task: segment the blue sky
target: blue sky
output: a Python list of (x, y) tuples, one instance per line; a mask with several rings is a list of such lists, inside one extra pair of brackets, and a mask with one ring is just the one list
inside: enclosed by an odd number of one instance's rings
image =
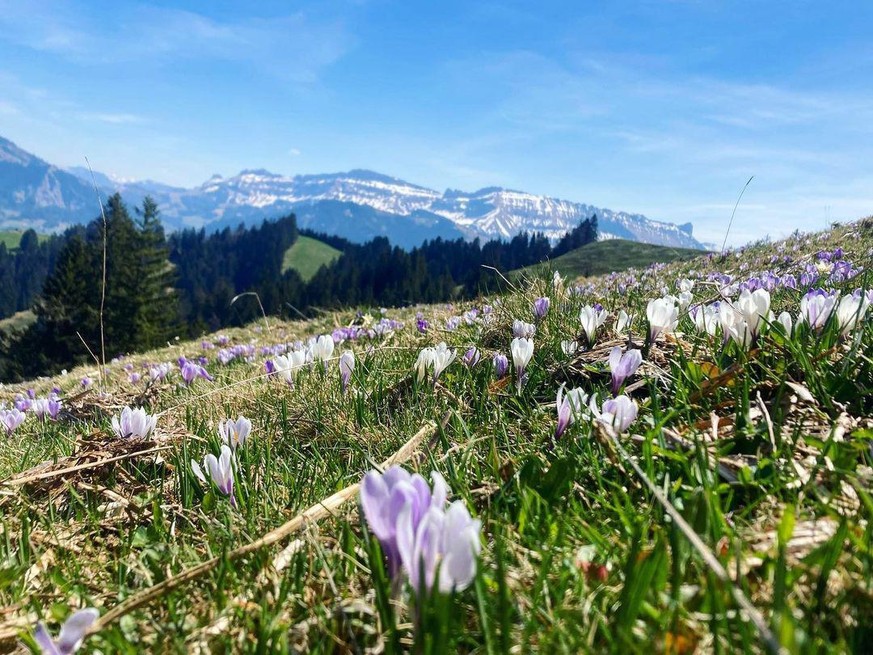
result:
[(0, 134), (55, 164), (78, 165), (88, 156), (95, 169), (129, 178), (149, 178), (185, 186), (198, 185), (214, 173), (231, 175), (245, 168), (264, 168), (284, 174), (332, 172), (365, 167), (438, 189), (506, 186), (678, 222), (693, 221), (698, 238), (720, 243), (737, 194), (750, 176), (755, 176), (739, 208), (730, 243), (783, 234), (873, 214), (873, 2), (654, 0), (631, 2), (454, 2), (374, 1), (154, 3), (0, 0)]

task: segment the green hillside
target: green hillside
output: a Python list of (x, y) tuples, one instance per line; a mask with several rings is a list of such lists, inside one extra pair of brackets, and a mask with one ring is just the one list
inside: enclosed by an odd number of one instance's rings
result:
[(704, 251), (655, 245), (619, 239), (611, 239), (592, 243), (567, 253), (549, 262), (512, 272), (515, 277), (521, 274), (534, 274), (547, 267), (560, 272), (562, 276), (570, 278), (605, 274), (634, 267), (641, 268), (656, 262), (667, 263), (675, 261), (686, 261), (702, 255)]
[(282, 272), (293, 269), (297, 271), (304, 281), (311, 279), (322, 265), (328, 265), (340, 256), (341, 251), (311, 237), (299, 236), (295, 243), (286, 251), (283, 261)]
[[(22, 230), (9, 229), (11, 230), (0, 230), (0, 242), (6, 245), (7, 249), (18, 248), (23, 232)], [(47, 237), (41, 234), (37, 236), (40, 242), (44, 241)]]

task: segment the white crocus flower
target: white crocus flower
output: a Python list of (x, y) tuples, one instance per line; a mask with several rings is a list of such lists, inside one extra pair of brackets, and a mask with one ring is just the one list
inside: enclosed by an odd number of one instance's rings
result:
[(793, 329), (793, 320), (791, 316), (787, 311), (783, 311), (775, 320), (782, 326), (785, 331), (786, 335), (791, 336)]
[(836, 307), (836, 313), (837, 321), (843, 336), (848, 335), (864, 317), (869, 306), (869, 301), (865, 293), (857, 292), (854, 294), (848, 294), (842, 297)]
[(417, 379), (421, 381), (425, 379), (427, 373), (427, 369), (432, 365), (435, 353), (434, 347), (425, 347), (419, 354), (414, 367), (415, 369)]
[(434, 384), (440, 375), (454, 360), (456, 356), (456, 351), (448, 348), (444, 342), (439, 344), (434, 350), (432, 360), (434, 368), (433, 378)]
[(677, 327), (679, 310), (673, 298), (668, 296), (663, 298), (654, 299), (648, 302), (646, 312), (650, 327), (650, 341), (654, 342), (657, 337), (662, 333), (667, 332), (672, 332)]
[(738, 300), (734, 302), (735, 307), (748, 325), (749, 329), (753, 336), (758, 334), (761, 322), (768, 315), (771, 301), (769, 292), (764, 289), (758, 289), (751, 291), (744, 289), (740, 294)]
[(119, 416), (113, 417), (111, 423), (114, 431), (120, 438), (147, 438), (155, 428), (157, 420), (157, 416), (148, 414), (143, 408), (132, 408), (128, 406), (124, 408)]
[(594, 342), (597, 329), (604, 322), (609, 314), (603, 309), (598, 310), (596, 307), (589, 306), (585, 306), (581, 308), (579, 317), (582, 328), (590, 345)]
[(252, 427), (251, 421), (242, 415), (235, 421), (229, 419), (219, 423), (218, 430), (220, 436), (223, 442), (235, 449), (240, 446), (244, 445), (251, 431)]
[(616, 333), (621, 334), (625, 331), (632, 321), (632, 319), (625, 310), (623, 309), (618, 312), (615, 328)]
[(511, 343), (511, 353), (516, 373), (518, 391), (521, 392), (525, 377), (525, 370), (531, 360), (534, 350), (534, 343), (532, 339), (524, 338), (515, 338)]

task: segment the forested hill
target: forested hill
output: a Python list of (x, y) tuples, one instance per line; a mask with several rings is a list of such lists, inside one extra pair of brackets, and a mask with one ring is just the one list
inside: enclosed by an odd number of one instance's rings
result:
[[(0, 266), (8, 254), (7, 266), (0, 268), (0, 288), (21, 289), (20, 295), (2, 308), (9, 314), (31, 305), (37, 319), (20, 334), (2, 335), (5, 355), (0, 356), (0, 379), (9, 380), (46, 373), (87, 360), (103, 349), (108, 357), (155, 347), (174, 337), (190, 337), (231, 325), (241, 325), (258, 317), (262, 311), (274, 315), (301, 315), (316, 309), (359, 305), (402, 305), (470, 297), (495, 287), (499, 279), (493, 269), (506, 271), (541, 262), (555, 253), (597, 239), (596, 217), (584, 220), (553, 248), (545, 236), (523, 233), (508, 241), (432, 240), (407, 252), (381, 237), (364, 244), (354, 244), (334, 236), (303, 232), (343, 253), (305, 283), (296, 271), (283, 266), (285, 254), (301, 233), (293, 215), (248, 228), (241, 226), (211, 233), (190, 229), (165, 236), (156, 205), (148, 198), (132, 212), (117, 193), (105, 206), (106, 260), (105, 307), (101, 334), (100, 315), (102, 288), (104, 218), (100, 217), (40, 244), (34, 235), (24, 238), (17, 254), (9, 255), (0, 244)], [(15, 286), (26, 277), (28, 286)]]

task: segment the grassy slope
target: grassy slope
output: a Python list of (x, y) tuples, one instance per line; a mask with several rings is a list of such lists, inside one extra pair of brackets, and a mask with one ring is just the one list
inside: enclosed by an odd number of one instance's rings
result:
[(4, 243), (8, 249), (17, 248), (20, 242), (23, 231), (17, 230), (0, 230), (0, 242)]
[(292, 269), (296, 270), (304, 281), (311, 279), (322, 265), (328, 265), (340, 256), (341, 251), (311, 237), (299, 236), (293, 245), (286, 251), (283, 261), (282, 272)]
[[(670, 519), (621, 452), (589, 421), (580, 418), (554, 446), (555, 392), (562, 383), (608, 394), (604, 360), (615, 337), (611, 320), (602, 326), (597, 347), (571, 361), (561, 353), (560, 341), (578, 336), (580, 305), (598, 300), (613, 313), (624, 308), (634, 315), (633, 337), (642, 343), (644, 302), (693, 270), (747, 276), (790, 255), (786, 270), (798, 270), (820, 249), (842, 245), (852, 262), (867, 261), (873, 232), (856, 224), (775, 246), (762, 245), (734, 255), (633, 273), (641, 285), (622, 295), (601, 279), (589, 295), (559, 295), (544, 278), (495, 304), (492, 319), (445, 332), (446, 306), (391, 311), (407, 326), (380, 340), (343, 344), (359, 357), (349, 393), (341, 394), (337, 364), (301, 372), (294, 387), (263, 376), (263, 355), (222, 365), (197, 340), (110, 364), (106, 394), (71, 398), (88, 368), (33, 384), (41, 395), (61, 386), (69, 413), (55, 424), (29, 419), (0, 448), (0, 479), (36, 467), (61, 469), (161, 445), (167, 449), (5, 488), (0, 496), (0, 607), (0, 647), (27, 633), (37, 617), (46, 620), (54, 632), (71, 607), (96, 606), (103, 615), (129, 597), (218, 555), (220, 563), (198, 579), (160, 593), (152, 602), (112, 622), (86, 641), (82, 652), (358, 652), (397, 645), (384, 620), (391, 615), (406, 648), (413, 636), (408, 592), (386, 607), (379, 600), (356, 502), (256, 555), (225, 563), (222, 553), (258, 538), (347, 485), (392, 453), (424, 425), (443, 425), (408, 465), (426, 475), (441, 470), (453, 492), (484, 525), (476, 584), (457, 595), (446, 652), (504, 653), (519, 642), (538, 652), (766, 652), (758, 629), (740, 617), (730, 587), (747, 596), (792, 652), (863, 649), (873, 617), (871, 539), (871, 423), (873, 320), (841, 343), (832, 328), (821, 335), (800, 332), (793, 341), (769, 333), (750, 354), (699, 334), (685, 316), (678, 336), (660, 340), (632, 380), (641, 415), (620, 443), (693, 528), (733, 579), (720, 582)], [(239, 452), (234, 507), (192, 476), (189, 461), (218, 451), (217, 421), (243, 414), (251, 418), (254, 432)], [(553, 309), (537, 326), (536, 347), (521, 394), (493, 379), (490, 356), (509, 349), (512, 319), (532, 320), (531, 301), (548, 293)], [(308, 322), (260, 324), (224, 332), (232, 344), (281, 344), (330, 331), (355, 317), (352, 310)], [(461, 352), (475, 343), (486, 356), (471, 370), (455, 360), (434, 388), (410, 376), (420, 348), (444, 340)], [(126, 368), (175, 359), (206, 355), (215, 380), (182, 387), (177, 372), (165, 383), (130, 382)], [(136, 403), (160, 413), (155, 444), (113, 438), (109, 423), (122, 405)], [(800, 293), (784, 289), (773, 294), (774, 311), (797, 310)], [(428, 335), (415, 330), (416, 311), (432, 322)], [(712, 287), (698, 281), (696, 298), (712, 297)], [(869, 275), (841, 286), (846, 291), (871, 281)], [(7, 403), (25, 385), (1, 390)], [(804, 384), (813, 400), (785, 382)]]
[[(17, 248), (20, 242), (23, 230), (12, 229), (8, 230), (0, 230), (0, 242), (4, 243), (8, 249)], [(45, 241), (48, 237), (48, 235), (42, 234), (37, 234), (39, 242)]]
[(701, 251), (697, 250), (654, 245), (619, 239), (610, 239), (589, 244), (565, 254), (547, 263), (521, 269), (513, 274), (531, 274), (536, 275), (547, 268), (560, 272), (563, 276), (573, 278), (580, 276), (600, 275), (635, 267), (643, 268), (654, 262), (665, 263), (676, 261), (685, 261), (701, 255)]
[(30, 326), (36, 319), (35, 314), (30, 310), (26, 310), (17, 312), (13, 315), (4, 319), (0, 319), (0, 332), (6, 333), (21, 332)]

